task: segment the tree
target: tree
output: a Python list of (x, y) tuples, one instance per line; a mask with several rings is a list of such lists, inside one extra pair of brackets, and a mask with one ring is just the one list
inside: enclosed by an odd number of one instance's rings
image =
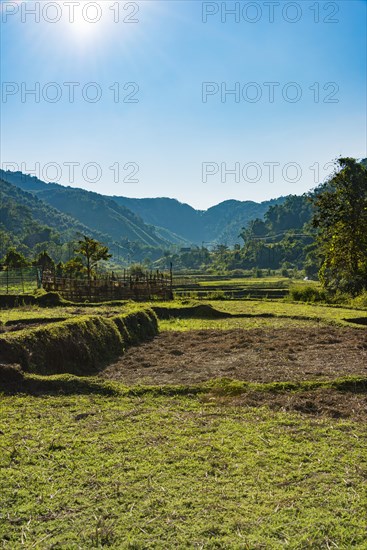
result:
[(44, 271), (49, 271), (54, 272), (55, 268), (55, 263), (53, 260), (46, 251), (42, 251), (36, 258), (33, 262), (33, 265), (39, 267), (41, 271), (41, 275), (43, 275)]
[(108, 247), (94, 239), (84, 236), (83, 239), (78, 241), (78, 247), (74, 250), (76, 252), (85, 258), (89, 287), (91, 286), (91, 279), (93, 270), (97, 267), (98, 263), (103, 260), (105, 261), (109, 260), (113, 256), (109, 252)]
[(82, 274), (86, 272), (86, 268), (85, 268), (82, 260), (80, 257), (76, 257), (71, 259), (64, 264), (62, 269), (62, 273), (69, 277), (77, 277)]
[(9, 268), (16, 269), (20, 269), (28, 266), (30, 264), (29, 263), (25, 257), (15, 249), (11, 248), (12, 249), (9, 249), (5, 257), (4, 261), (4, 265), (8, 267)]
[(344, 291), (355, 295), (367, 288), (367, 169), (353, 158), (340, 158), (337, 162), (337, 169), (331, 178), (316, 190), (313, 200), (315, 211), (312, 225), (318, 229), (317, 241), (322, 261), (319, 277), (324, 287), (331, 291)]
[(144, 277), (145, 273), (144, 268), (142, 265), (138, 264), (133, 264), (130, 268), (130, 275), (134, 278), (139, 279)]

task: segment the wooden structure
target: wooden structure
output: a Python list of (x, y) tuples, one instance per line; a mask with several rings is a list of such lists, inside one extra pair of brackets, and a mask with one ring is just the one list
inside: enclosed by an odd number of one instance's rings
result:
[(113, 274), (104, 276), (95, 277), (90, 280), (84, 278), (70, 277), (58, 277), (49, 272), (44, 272), (42, 278), (42, 287), (48, 292), (57, 292), (64, 298), (71, 301), (85, 301), (96, 302), (116, 300), (130, 300), (145, 301), (158, 299), (163, 300), (169, 300), (173, 298), (172, 287), (172, 270), (168, 275), (157, 271), (138, 275), (131, 274), (125, 269), (122, 277), (118, 277)]

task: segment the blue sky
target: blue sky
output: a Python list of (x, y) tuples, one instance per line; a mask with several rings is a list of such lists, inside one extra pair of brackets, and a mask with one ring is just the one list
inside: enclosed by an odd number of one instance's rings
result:
[[(74, 22), (67, 2), (28, 2), (2, 1), (2, 38), (1, 167), (11, 162), (46, 179), (103, 193), (137, 197), (169, 196), (203, 209), (227, 199), (260, 201), (291, 193), (301, 193), (314, 187), (331, 172), (330, 161), (341, 155), (366, 157), (366, 1), (310, 2), (270, 2), (210, 2), (169, 0), (134, 2), (103, 1), (86, 8), (88, 2), (80, 0), (74, 6)], [(39, 89), (39, 102), (26, 90)], [(241, 10), (235, 16), (225, 12), (224, 8)], [(72, 85), (75, 95), (73, 104), (68, 100)], [(78, 163), (72, 180), (70, 163)], [(212, 90), (203, 103), (203, 90)], [(274, 92), (274, 101), (268, 100), (271, 87)], [(101, 94), (101, 100), (92, 103), (96, 94)], [(274, 21), (270, 21), (270, 9), (274, 9)], [(225, 95), (232, 88), (239, 93)]]

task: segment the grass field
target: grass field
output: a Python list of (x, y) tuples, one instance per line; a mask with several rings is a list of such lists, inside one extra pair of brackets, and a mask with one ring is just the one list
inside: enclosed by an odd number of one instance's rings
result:
[(287, 277), (273, 276), (265, 276), (267, 277), (253, 278), (255, 277), (247, 278), (232, 278), (217, 280), (206, 280), (200, 279), (197, 283), (201, 286), (236, 286), (253, 289), (260, 288), (289, 288), (292, 284), (303, 285), (310, 285), (310, 284), (318, 286), (318, 283), (311, 281), (305, 281), (302, 279), (295, 281)]
[[(299, 303), (294, 303), (282, 301), (254, 300), (215, 300), (207, 302), (215, 309), (232, 314), (235, 317), (228, 319), (176, 319), (166, 322), (162, 321), (162, 330), (171, 328), (187, 330), (201, 328), (247, 328), (262, 325), (268, 326), (279, 323), (282, 327), (286, 324), (297, 325), (297, 323), (310, 322), (332, 324), (343, 326), (359, 326), (344, 320), (358, 318), (367, 319), (367, 311), (337, 306), (328, 306), (319, 304)], [(25, 306), (17, 308), (0, 310), (0, 323), (4, 324), (15, 322), (29, 321), (40, 319), (64, 319), (85, 314), (92, 315), (105, 315), (109, 316), (121, 313), (121, 311), (134, 310), (140, 306), (132, 303), (126, 303), (122, 305), (80, 306), (46, 308), (35, 306)], [(189, 300), (184, 301), (162, 302), (153, 302), (148, 306), (169, 308), (186, 307), (196, 303)]]
[(366, 517), (367, 435), (366, 426), (355, 422), (308, 418), (294, 414), (271, 411), (267, 408), (248, 408), (213, 400), (206, 402), (195, 396), (167, 396), (111, 397), (70, 395), (62, 397), (4, 397), (1, 402), (1, 528), (2, 548), (28, 548), (235, 548), (263, 549), (294, 548), (366, 548)]
[[(232, 314), (233, 318), (221, 319), (205, 319), (199, 318), (185, 319), (175, 318), (161, 321), (161, 330), (168, 330), (226, 329), (241, 328), (245, 329), (267, 327), (308, 326), (330, 325), (363, 327), (363, 323), (367, 323), (367, 311), (341, 307), (324, 306), (319, 304), (293, 303), (281, 301), (253, 300), (208, 301), (216, 309)], [(354, 319), (363, 320), (357, 323), (348, 321), (348, 319)]]
[[(344, 319), (366, 319), (367, 312), (346, 308), (267, 301), (212, 301), (213, 308), (234, 315), (228, 318), (211, 318), (210, 310), (204, 308), (190, 317), (191, 302), (152, 305), (173, 309), (160, 320), (161, 335), (138, 347), (132, 347), (111, 369), (101, 372), (99, 377), (43, 376), (27, 375), (20, 392), (6, 391), (0, 394), (0, 534), (1, 548), (70, 549), (108, 548), (137, 549), (153, 548), (264, 549), (365, 549), (367, 537), (367, 393), (367, 335), (365, 322), (353, 323)], [(110, 316), (135, 307), (128, 304), (119, 306), (50, 308), (27, 307), (0, 311), (0, 321), (25, 331), (24, 321), (36, 324), (83, 314)], [(181, 317), (177, 313), (179, 306), (187, 309)]]

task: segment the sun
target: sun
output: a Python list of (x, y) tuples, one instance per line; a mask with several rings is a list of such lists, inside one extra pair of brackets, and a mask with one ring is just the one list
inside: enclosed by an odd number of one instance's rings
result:
[(72, 13), (69, 11), (68, 26), (70, 31), (74, 34), (76, 38), (84, 39), (97, 33), (101, 26), (103, 19), (104, 12), (103, 11), (101, 2), (93, 2), (81, 1), (75, 7)]

